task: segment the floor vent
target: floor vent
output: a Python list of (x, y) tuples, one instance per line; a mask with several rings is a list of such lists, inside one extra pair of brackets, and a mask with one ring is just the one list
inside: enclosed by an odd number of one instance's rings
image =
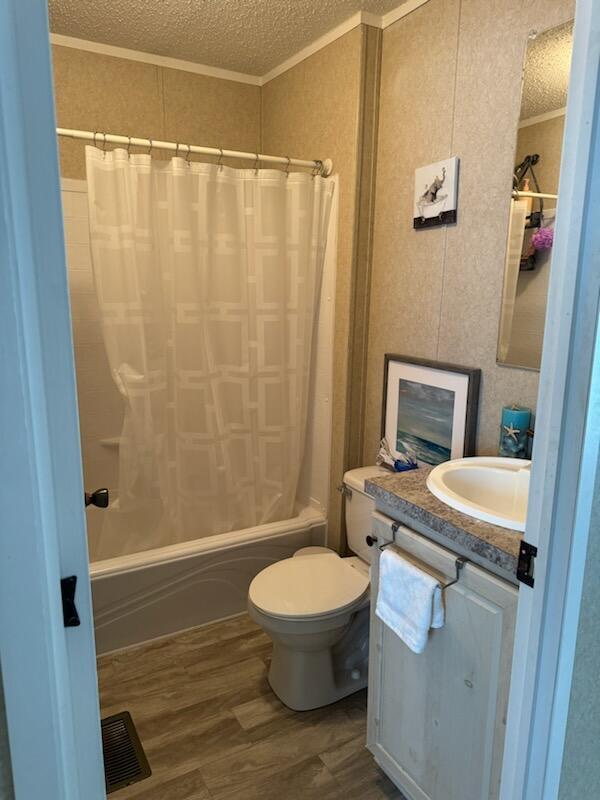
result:
[(126, 711), (103, 719), (101, 723), (102, 731), (106, 788), (107, 794), (144, 779), (151, 775), (151, 771), (132, 719), (130, 713)]

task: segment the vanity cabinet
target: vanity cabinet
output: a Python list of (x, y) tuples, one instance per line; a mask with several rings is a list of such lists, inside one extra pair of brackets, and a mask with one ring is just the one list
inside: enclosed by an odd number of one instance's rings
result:
[(410, 800), (489, 800), (498, 798), (499, 790), (518, 591), (516, 587), (470, 563), (463, 568), (458, 582), (444, 591), (445, 623), (443, 628), (431, 631), (424, 653), (416, 655), (374, 614), (379, 578), (380, 545), (393, 541), (400, 551), (420, 566), (446, 582), (455, 578), (455, 554), (376, 512), (373, 525), (372, 588), (369, 680), (368, 747), (381, 767)]

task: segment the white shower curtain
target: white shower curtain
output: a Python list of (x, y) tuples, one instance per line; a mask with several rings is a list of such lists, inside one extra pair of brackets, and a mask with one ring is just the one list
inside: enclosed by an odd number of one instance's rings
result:
[(178, 158), (163, 162), (117, 150), (108, 153), (89, 146), (86, 152), (92, 261), (107, 353), (112, 375), (125, 401), (125, 420), (121, 438), (118, 504), (108, 513), (127, 520), (118, 540), (94, 543), (97, 558), (129, 553), (291, 517), (303, 457), (314, 332), (334, 181), (304, 173), (244, 170), (194, 163)]
[(512, 330), (523, 246), (528, 205), (527, 201), (511, 199), (508, 236), (500, 323), (499, 330), (498, 357), (500, 361), (508, 360), (511, 344)]

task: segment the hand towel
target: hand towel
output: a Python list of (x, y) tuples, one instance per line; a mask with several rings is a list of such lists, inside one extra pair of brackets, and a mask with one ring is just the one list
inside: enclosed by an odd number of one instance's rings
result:
[(441, 587), (438, 580), (402, 557), (396, 549), (388, 548), (383, 551), (380, 561), (379, 587), (376, 608), (376, 615), (405, 642), (408, 647), (417, 654), (423, 652), (427, 642), (430, 628), (441, 628), (444, 624), (444, 610)]

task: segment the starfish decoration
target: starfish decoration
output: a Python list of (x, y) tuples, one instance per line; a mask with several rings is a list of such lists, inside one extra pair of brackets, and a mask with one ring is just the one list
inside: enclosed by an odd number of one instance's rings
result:
[(514, 428), (511, 423), (510, 425), (504, 425), (503, 427), (506, 433), (509, 438), (513, 438), (515, 442), (518, 442), (518, 434), (520, 433), (520, 429)]

